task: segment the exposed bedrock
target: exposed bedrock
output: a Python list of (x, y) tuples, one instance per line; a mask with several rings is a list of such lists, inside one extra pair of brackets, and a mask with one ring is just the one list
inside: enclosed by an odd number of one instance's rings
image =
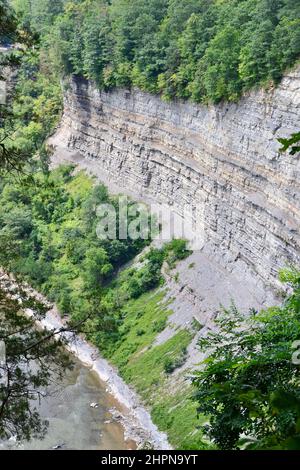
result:
[(247, 267), (255, 274), (256, 279), (274, 287), (278, 286), (277, 275), (280, 268), (289, 264), (300, 265), (300, 157), (279, 153), (278, 137), (287, 136), (300, 129), (300, 67), (286, 76), (278, 88), (269, 90), (252, 92), (237, 104), (223, 104), (208, 107), (181, 102), (165, 103), (158, 97), (135, 90), (117, 90), (110, 92), (98, 91), (91, 83), (74, 77), (65, 91), (64, 113), (61, 125), (51, 142), (55, 145), (67, 145), (69, 149), (83, 157), (88, 167), (104, 181), (115, 184), (121, 192), (128, 192), (138, 197), (172, 205), (175, 212), (181, 213), (187, 203), (194, 211), (202, 214), (205, 228), (206, 249), (222, 264), (232, 271), (233, 267), (243, 274)]

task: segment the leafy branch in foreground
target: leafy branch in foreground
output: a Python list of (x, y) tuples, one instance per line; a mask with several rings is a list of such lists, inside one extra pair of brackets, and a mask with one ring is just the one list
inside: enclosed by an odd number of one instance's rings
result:
[[(19, 439), (42, 438), (47, 428), (47, 422), (41, 419), (35, 405), (36, 401), (48, 394), (47, 388), (51, 383), (60, 381), (68, 369), (72, 369), (72, 363), (70, 357), (62, 346), (72, 339), (72, 335), (79, 332), (81, 327), (86, 322), (87, 316), (75, 325), (75, 322), (50, 330), (37, 329), (35, 321), (43, 318), (47, 310), (47, 306), (28, 295), (18, 288), (8, 292), (4, 291), (0, 289), (0, 342), (5, 345), (5, 356), (0, 365), (0, 439), (6, 439), (13, 436)], [(28, 316), (23, 313), (29, 309), (35, 316)]]
[(295, 270), (281, 272), (281, 280), (289, 283), (292, 292), (285, 300), (282, 306), (274, 307), (259, 312), (251, 311), (246, 319), (234, 306), (224, 312), (216, 321), (217, 331), (211, 332), (199, 342), (202, 351), (210, 351), (203, 363), (203, 369), (195, 374), (193, 381), (196, 388), (195, 397), (199, 404), (197, 411), (210, 417), (210, 423), (204, 427), (205, 434), (221, 449), (233, 449), (246, 447), (250, 449), (300, 449), (300, 367), (292, 360), (294, 340), (300, 340), (300, 273)]
[(17, 27), (17, 22), (16, 18), (11, 9), (7, 1), (8, 0), (0, 0), (0, 42), (6, 40), (10, 40), (14, 39), (16, 33)]
[(7, 141), (11, 139), (9, 135), (0, 136), (0, 173), (11, 173), (15, 172), (18, 173), (24, 172), (24, 167), (25, 163), (29, 160), (30, 154), (13, 145), (9, 146), (7, 145)]

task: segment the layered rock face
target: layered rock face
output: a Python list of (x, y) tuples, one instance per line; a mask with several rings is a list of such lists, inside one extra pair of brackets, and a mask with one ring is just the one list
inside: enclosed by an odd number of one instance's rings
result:
[(227, 267), (235, 263), (253, 270), (256, 276), (271, 285), (277, 286), (278, 269), (289, 264), (300, 265), (300, 157), (279, 153), (278, 137), (288, 136), (300, 129), (300, 67), (286, 76), (278, 88), (266, 91), (252, 92), (236, 104), (223, 104), (207, 107), (181, 102), (165, 103), (158, 97), (138, 91), (117, 90), (110, 92), (99, 91), (91, 84), (75, 77), (66, 88), (63, 121), (52, 143), (66, 141), (69, 148), (81, 155), (104, 181), (114, 183), (120, 190), (145, 199), (170, 204), (175, 212), (181, 213), (188, 204), (192, 213), (201, 214), (204, 223), (206, 248)]

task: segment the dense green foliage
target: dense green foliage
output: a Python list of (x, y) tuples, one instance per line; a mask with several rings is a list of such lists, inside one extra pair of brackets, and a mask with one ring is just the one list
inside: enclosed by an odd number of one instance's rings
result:
[(190, 98), (198, 102), (217, 102), (223, 99), (235, 100), (245, 91), (252, 87), (272, 81), (277, 82), (286, 68), (293, 66), (300, 56), (300, 0), (111, 0), (76, 0), (71, 1), (31, 0), (31, 11), (29, 7), (29, 0), (14, 0), (17, 11), (23, 13), (23, 21), (42, 33), (50, 55), (54, 59), (58, 69), (68, 74), (79, 74), (95, 81), (100, 87), (125, 86), (133, 85), (150, 92), (161, 93), (167, 99), (176, 98)]
[(17, 23), (11, 8), (6, 0), (0, 0), (0, 44), (9, 41), (14, 40), (16, 32), (17, 27)]
[(41, 152), (42, 146), (45, 139), (51, 132), (58, 122), (61, 108), (61, 92), (59, 83), (55, 76), (51, 73), (51, 69), (43, 62), (40, 61), (39, 51), (28, 51), (23, 57), (21, 65), (18, 72), (18, 79), (14, 93), (14, 98), (12, 104), (12, 115), (10, 120), (6, 120), (4, 128), (2, 130), (4, 133), (9, 128), (9, 139), (10, 144), (19, 150), (21, 154), (26, 154), (34, 156), (37, 152)]
[(210, 351), (204, 363), (204, 369), (196, 375), (194, 382), (197, 387), (196, 398), (199, 402), (198, 411), (210, 417), (210, 424), (203, 428), (220, 449), (234, 449), (244, 445), (252, 449), (300, 449), (300, 377), (299, 354), (295, 349), (299, 349), (300, 327), (300, 276), (298, 271), (286, 271), (281, 274), (281, 280), (289, 283), (293, 291), (286, 299), (281, 307), (274, 307), (259, 313), (253, 311), (247, 319), (233, 307), (218, 318), (217, 323), (219, 328), (217, 332), (211, 332), (199, 342), (203, 351)]
[(281, 138), (277, 140), (282, 144), (281, 152), (284, 152), (289, 151), (290, 155), (295, 155), (300, 152), (300, 132), (298, 132), (293, 134), (288, 138)]
[(82, 173), (72, 175), (73, 166), (62, 167), (51, 173), (36, 173), (34, 184), (23, 185), (23, 181), (3, 181), (0, 193), (0, 239), (9, 243), (10, 257), (4, 249), (0, 254), (0, 263), (8, 269), (38, 288), (52, 301), (56, 302), (62, 314), (72, 313), (72, 318), (77, 321), (89, 315), (90, 319), (85, 326), (88, 336), (102, 349), (108, 349), (118, 339), (118, 326), (122, 317), (121, 307), (131, 298), (137, 298), (145, 292), (157, 286), (162, 282), (161, 269), (165, 259), (170, 264), (188, 254), (183, 241), (175, 240), (167, 244), (161, 249), (151, 249), (145, 254), (138, 267), (124, 270), (114, 279), (118, 269), (140, 252), (151, 241), (141, 239), (133, 240), (129, 238), (122, 240), (99, 239), (96, 231), (99, 220), (96, 216), (96, 207), (102, 203), (109, 203), (114, 206), (118, 215), (119, 205), (118, 198), (109, 197), (104, 186), (93, 186), (92, 181)]
[(34, 39), (29, 30), (25, 35), (24, 30), (17, 30), (14, 35), (24, 44), (23, 49), (17, 50), (13, 49), (1, 57), (0, 64), (0, 75), (4, 72), (5, 77), (8, 81), (7, 87), (10, 91), (5, 102), (0, 107), (0, 174), (23, 171), (26, 164), (28, 173), (38, 164), (46, 165), (47, 153), (43, 145), (44, 140), (53, 130), (59, 119), (62, 99), (59, 80), (50, 64), (44, 60), (43, 51), (37, 45), (33, 46), (24, 43)]

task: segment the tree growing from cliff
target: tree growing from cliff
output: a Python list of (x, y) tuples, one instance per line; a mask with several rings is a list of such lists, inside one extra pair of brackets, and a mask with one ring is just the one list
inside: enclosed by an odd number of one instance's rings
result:
[(288, 152), (292, 155), (293, 155), (297, 154), (300, 150), (300, 132), (292, 134), (289, 138), (282, 138), (278, 139), (279, 143), (283, 144), (282, 145), (282, 148), (279, 150), (282, 152), (290, 151)]
[(220, 449), (235, 449), (245, 446), (249, 449), (300, 449), (300, 369), (298, 357), (295, 351), (300, 338), (300, 273), (294, 270), (281, 272), (281, 280), (289, 283), (294, 292), (286, 298), (281, 307), (275, 307), (259, 312), (251, 311), (247, 319), (233, 306), (219, 317), (216, 322), (218, 329), (200, 340), (201, 351), (210, 351), (203, 364), (203, 369), (195, 374), (194, 383), (196, 390), (195, 397), (199, 404), (198, 411), (210, 417), (209, 424), (204, 427), (204, 431)]

